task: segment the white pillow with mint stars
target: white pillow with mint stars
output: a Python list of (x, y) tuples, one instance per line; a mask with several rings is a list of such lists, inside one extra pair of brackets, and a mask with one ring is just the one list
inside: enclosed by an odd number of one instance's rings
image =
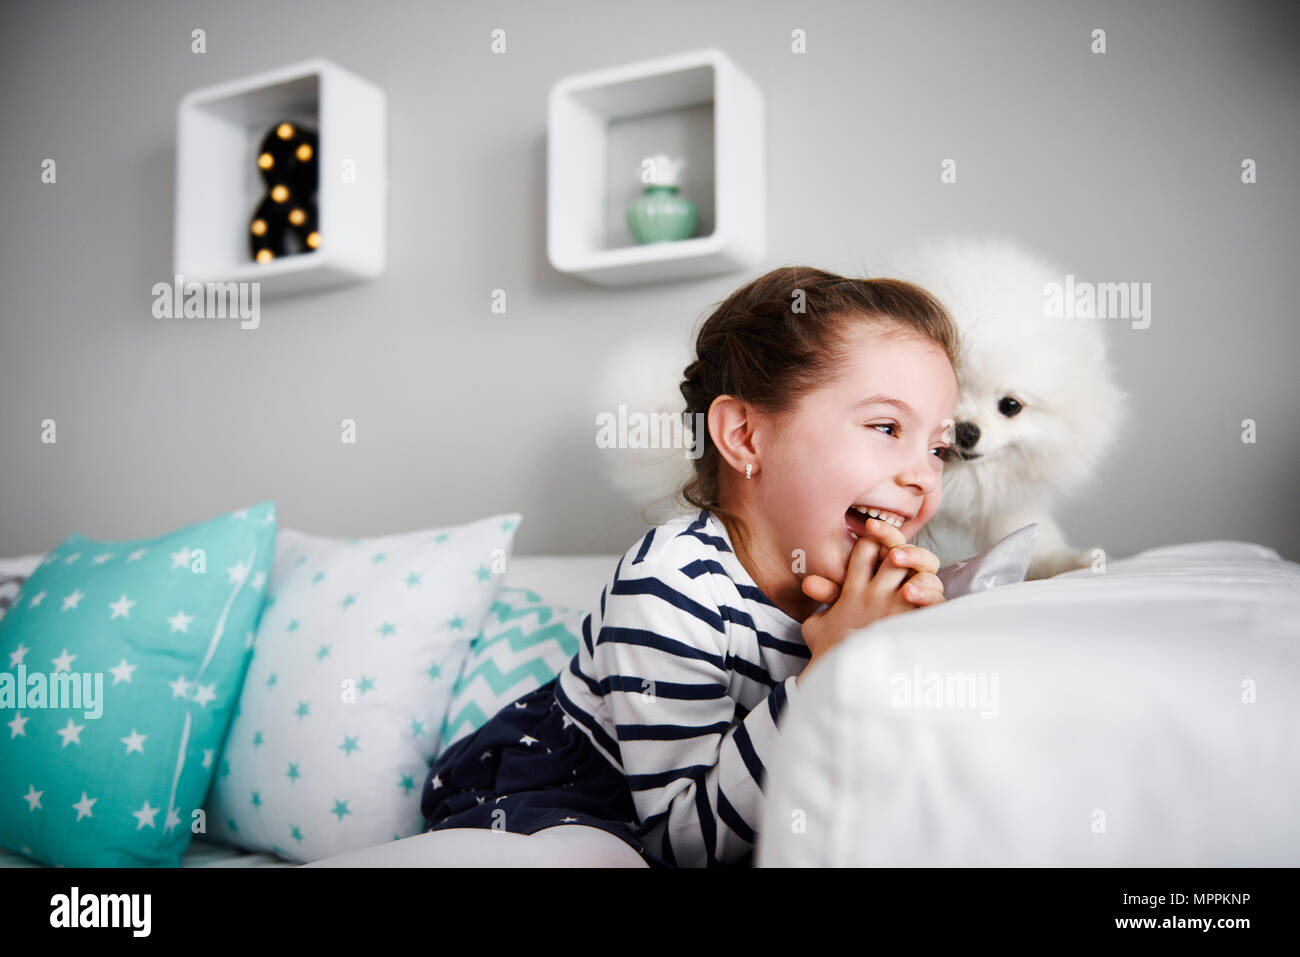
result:
[(424, 829), (419, 805), (424, 777), (439, 748), (440, 731), (457, 675), (504, 578), (521, 514), (505, 513), (465, 524), (372, 538), (336, 539), (282, 528), (248, 673), (205, 807), (209, 837), (255, 851), (270, 851), (292, 861), (308, 862), (408, 837)]

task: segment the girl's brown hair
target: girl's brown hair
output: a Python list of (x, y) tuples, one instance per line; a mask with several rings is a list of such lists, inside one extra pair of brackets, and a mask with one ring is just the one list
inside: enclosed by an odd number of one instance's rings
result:
[[(886, 336), (919, 337), (940, 346), (956, 370), (960, 342), (956, 326), (942, 302), (917, 285), (897, 279), (854, 279), (806, 266), (786, 266), (771, 271), (730, 294), (701, 325), (696, 344), (696, 359), (685, 368), (679, 389), (684, 399), (688, 435), (694, 415), (706, 415), (718, 395), (733, 395), (777, 417), (792, 415), (805, 394), (835, 378), (847, 356), (846, 341), (851, 330), (864, 321), (877, 325)], [(687, 505), (715, 512), (742, 545), (749, 534), (740, 517), (719, 504), (721, 456), (705, 427), (704, 448), (693, 461), (694, 475), (676, 494)]]

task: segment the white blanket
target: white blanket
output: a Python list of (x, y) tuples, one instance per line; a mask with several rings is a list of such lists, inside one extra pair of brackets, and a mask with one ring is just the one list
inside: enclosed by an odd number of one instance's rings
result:
[(1296, 740), (1300, 727), (1300, 567), (1259, 544), (1215, 541), (1156, 548), (1110, 564), (1104, 575), (1084, 569), (1047, 580), (1005, 586), (878, 622), (851, 636), (811, 667), (783, 722), (780, 746), (768, 769), (765, 808), (755, 860), (758, 866), (973, 865), (1212, 866), (1295, 866), (1300, 864), (1300, 772)]

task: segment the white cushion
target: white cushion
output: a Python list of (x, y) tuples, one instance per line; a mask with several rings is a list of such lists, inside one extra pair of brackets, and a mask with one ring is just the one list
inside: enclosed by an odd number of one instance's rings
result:
[(333, 539), (281, 528), (253, 657), (206, 806), (210, 836), (253, 850), (269, 850), (291, 860), (309, 861), (395, 840), (422, 831), (419, 798), (457, 675), (505, 575), (520, 514), (512, 512), (457, 526), (365, 539)]
[[(1300, 763), (1293, 758), (1300, 711), (1300, 569), (1263, 546), (1240, 542), (1204, 542), (1153, 549), (1113, 563), (1103, 575), (1083, 569), (1046, 580), (1007, 585), (875, 623), (848, 638), (812, 666), (784, 717), (780, 742), (769, 766), (756, 866), (1065, 865), (1126, 866), (1295, 866), (1300, 863)], [(946, 707), (925, 707), (929, 675), (984, 675), (986, 700), (937, 699)]]

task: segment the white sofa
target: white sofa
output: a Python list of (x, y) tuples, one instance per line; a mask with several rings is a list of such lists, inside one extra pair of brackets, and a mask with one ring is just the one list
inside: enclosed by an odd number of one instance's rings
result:
[[(755, 866), (970, 865), (1259, 866), (1300, 864), (1300, 768), (1293, 743), (1300, 728), (1300, 566), (1261, 546), (1242, 542), (1205, 542), (1154, 549), (1111, 563), (1104, 575), (1081, 570), (1043, 581), (1007, 585), (877, 623), (846, 640), (812, 670), (783, 719), (781, 742), (769, 768)], [(306, 866), (645, 866), (623, 841), (591, 828), (555, 828), (542, 840), (482, 832), (430, 843), (436, 832)], [(530, 588), (556, 604), (588, 608), (617, 560), (614, 555), (516, 557), (505, 583)], [(295, 866), (277, 858), (195, 839), (181, 866)], [(925, 683), (928, 677), (985, 676), (985, 699), (959, 700), (955, 682), (927, 708)], [(40, 555), (0, 562), (0, 571), (37, 565)], [(0, 866), (38, 866), (16, 855), (0, 854)], [(920, 691), (907, 708), (900, 695)]]

